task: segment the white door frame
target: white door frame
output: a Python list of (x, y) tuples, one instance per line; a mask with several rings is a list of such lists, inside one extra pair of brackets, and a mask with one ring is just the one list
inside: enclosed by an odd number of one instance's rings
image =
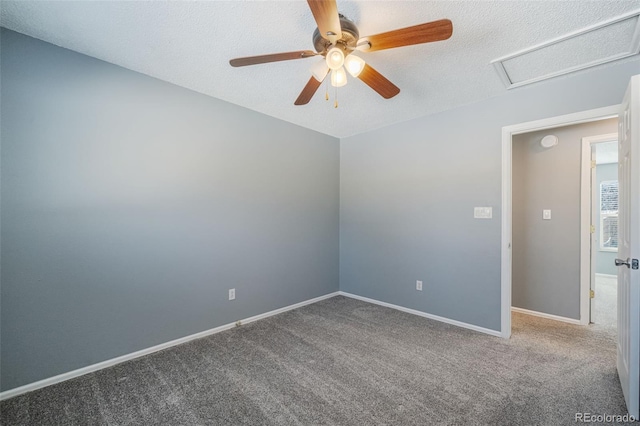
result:
[[(604, 119), (618, 117), (620, 105), (614, 105), (596, 109), (508, 126), (502, 128), (502, 200), (501, 223), (502, 232), (501, 245), (501, 336), (508, 339), (511, 334), (512, 275), (512, 252), (511, 248), (512, 240), (512, 137), (519, 134), (558, 127), (573, 125)], [(581, 294), (589, 290), (582, 288), (584, 282), (589, 283), (589, 273), (590, 261), (589, 250), (586, 257), (581, 251), (581, 269), (580, 276)], [(589, 307), (587, 298), (586, 303), (586, 311), (582, 299), (580, 307), (580, 323), (588, 324), (589, 318)], [(581, 230), (586, 216), (581, 213)], [(583, 263), (587, 263), (587, 276), (583, 276), (585, 269)], [(588, 229), (590, 225), (590, 218), (588, 214), (586, 220)], [(583, 243), (581, 243), (581, 250), (583, 249)]]
[[(600, 204), (593, 199), (596, 182), (591, 165), (593, 152), (592, 148), (599, 143), (618, 141), (618, 132), (607, 134), (585, 137), (581, 139), (582, 146), (581, 161), (581, 201), (580, 213), (581, 217), (580, 232), (581, 249), (580, 256), (580, 324), (587, 325), (590, 321), (592, 316), (589, 290), (593, 287), (593, 282), (595, 274), (595, 253), (600, 247), (592, 247), (593, 237), (591, 230), (591, 225), (596, 225), (593, 221), (596, 208)], [(598, 223), (597, 230), (601, 231)]]

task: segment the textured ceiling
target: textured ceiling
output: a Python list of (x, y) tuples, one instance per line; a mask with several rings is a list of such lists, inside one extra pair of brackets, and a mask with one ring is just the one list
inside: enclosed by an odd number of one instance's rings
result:
[[(310, 77), (309, 68), (318, 58), (313, 58), (236, 68), (228, 65), (231, 58), (314, 48), (310, 39), (316, 26), (306, 1), (130, 1), (10, 1), (2, 0), (0, 24), (5, 27), (250, 109), (337, 137), (344, 137), (499, 95), (507, 91), (489, 61), (639, 8), (640, 1), (354, 1), (338, 0), (338, 9), (355, 22), (363, 36), (444, 18), (453, 20), (453, 36), (447, 41), (358, 54), (401, 89), (399, 96), (386, 101), (358, 79), (349, 78), (349, 83), (338, 91), (339, 109), (324, 100), (323, 86), (307, 106), (293, 106), (294, 101)], [(537, 67), (544, 69), (544, 63), (536, 63)]]

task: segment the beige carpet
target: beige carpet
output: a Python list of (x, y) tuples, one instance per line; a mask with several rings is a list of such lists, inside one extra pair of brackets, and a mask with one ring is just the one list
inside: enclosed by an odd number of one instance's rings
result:
[(595, 280), (595, 296), (594, 307), (592, 315), (592, 322), (599, 326), (612, 328), (614, 332), (617, 326), (617, 277), (604, 276), (600, 275), (596, 275)]

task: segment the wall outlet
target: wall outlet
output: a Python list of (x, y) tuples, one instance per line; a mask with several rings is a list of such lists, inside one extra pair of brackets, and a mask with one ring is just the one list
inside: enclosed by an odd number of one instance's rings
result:
[(418, 280), (417, 282), (416, 280), (416, 290), (421, 291), (422, 291), (423, 287), (423, 282)]
[(231, 288), (233, 289), (229, 289), (228, 296), (229, 294), (229, 300), (235, 300), (235, 288)]
[(551, 218), (551, 210), (547, 209), (546, 209), (544, 210), (543, 211), (543, 220), (550, 220)]

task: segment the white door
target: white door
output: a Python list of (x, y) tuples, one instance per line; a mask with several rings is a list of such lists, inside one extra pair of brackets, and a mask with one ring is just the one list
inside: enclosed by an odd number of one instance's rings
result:
[(638, 419), (640, 400), (640, 361), (639, 357), (640, 323), (640, 271), (637, 266), (640, 255), (640, 75), (635, 75), (631, 80), (624, 99), (619, 117), (619, 233), (618, 256), (616, 263), (618, 267), (618, 322), (617, 367), (621, 384), (629, 414)]

